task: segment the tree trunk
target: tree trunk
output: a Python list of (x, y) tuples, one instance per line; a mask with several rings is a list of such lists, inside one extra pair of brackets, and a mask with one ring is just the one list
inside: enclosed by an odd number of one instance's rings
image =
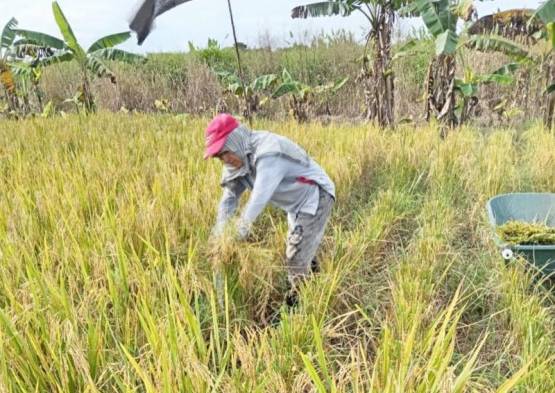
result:
[(85, 112), (87, 114), (94, 113), (96, 110), (95, 102), (94, 101), (94, 97), (92, 93), (89, 79), (86, 70), (83, 70), (83, 75), (82, 96)]
[(308, 108), (309, 104), (309, 100), (302, 98), (298, 98), (292, 95), (290, 102), (290, 106), (293, 116), (298, 123), (304, 123), (308, 121), (309, 117)]
[(23, 93), (22, 96), (22, 106), (24, 115), (27, 115), (31, 113), (32, 111), (31, 105), (29, 97), (29, 93), (27, 90), (24, 95)]
[(445, 125), (453, 128), (457, 123), (457, 119), (455, 113), (456, 100), (455, 91), (455, 84), (456, 62), (454, 55), (440, 55), (433, 59), (428, 69), (428, 75), (426, 83), (427, 99), (426, 98), (425, 117), (428, 122), (432, 116)]
[(479, 116), (480, 111), (479, 104), (479, 99), (475, 95), (471, 97), (464, 97), (462, 106), (461, 110), (461, 114), (458, 123), (460, 127), (470, 119), (474, 117)]
[(258, 95), (256, 94), (247, 94), (244, 96), (245, 100), (242, 105), (243, 109), (243, 116), (248, 119), (258, 112), (259, 108), (260, 100)]
[(515, 87), (512, 92), (509, 96), (507, 100), (507, 108), (522, 108), (524, 118), (528, 120), (531, 117), (528, 108), (528, 93), (531, 82), (529, 70), (525, 67), (521, 67), (523, 68), (516, 73), (515, 72), (516, 82)]
[(389, 7), (385, 9), (382, 9), (379, 18), (379, 25), (376, 33), (374, 71), (373, 73), (375, 80), (374, 84), (376, 88), (375, 92), (377, 112), (377, 118), (379, 126), (391, 126), (394, 122), (394, 76), (391, 61), (391, 45), (393, 25), (395, 14)]
[(38, 84), (36, 84), (34, 88), (35, 93), (39, 107), (39, 111), (42, 113), (44, 110), (43, 97), (43, 93)]
[(44, 107), (43, 100), (44, 94), (40, 86), (40, 70), (38, 74), (34, 72), (32, 76), (32, 80), (33, 90), (37, 99), (37, 102), (39, 106), (39, 110), (41, 113), (44, 111)]
[[(544, 124), (546, 128), (551, 129), (553, 128), (554, 115), (555, 109), (555, 92), (550, 93), (546, 91), (544, 114)], [(552, 53), (550, 55), (548, 68), (547, 83), (548, 87), (555, 83), (555, 58)]]
[(373, 60), (371, 68), (366, 53), (363, 59), (363, 66), (358, 79), (363, 85), (364, 89), (366, 109), (366, 116), (367, 120), (376, 120), (380, 126), (385, 127), (394, 125), (394, 76), (391, 66), (391, 45), (393, 25), (395, 18), (395, 13), (390, 6), (378, 6), (376, 9), (376, 25), (372, 27), (369, 38), (372, 42), (374, 53)]

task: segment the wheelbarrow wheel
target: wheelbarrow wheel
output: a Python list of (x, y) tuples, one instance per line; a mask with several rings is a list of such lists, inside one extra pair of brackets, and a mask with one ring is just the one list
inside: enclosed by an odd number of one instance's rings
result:
[(514, 253), (512, 249), (508, 248), (504, 248), (502, 251), (502, 255), (505, 261), (509, 261), (513, 259), (514, 257)]

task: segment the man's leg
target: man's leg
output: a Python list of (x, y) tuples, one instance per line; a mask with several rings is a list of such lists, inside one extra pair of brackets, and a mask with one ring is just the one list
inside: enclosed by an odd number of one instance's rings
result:
[(319, 206), (314, 216), (307, 214), (300, 213), (295, 217), (289, 217), (289, 232), (287, 240), (287, 248), (286, 252), (288, 272), (288, 276), (291, 287), (291, 291), (288, 296), (287, 303), (295, 303), (297, 299), (289, 299), (289, 297), (295, 297), (298, 285), (310, 274), (313, 269), (318, 269), (320, 266), (313, 266), (313, 262), (323, 237), (324, 233), (334, 202), (333, 197), (320, 188)]

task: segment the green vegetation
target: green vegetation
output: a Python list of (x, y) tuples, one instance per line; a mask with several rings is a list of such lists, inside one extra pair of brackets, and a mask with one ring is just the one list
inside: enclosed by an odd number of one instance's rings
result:
[[(380, 126), (392, 126), (395, 122), (394, 101), (395, 97), (394, 84), (395, 76), (392, 70), (392, 38), (395, 19), (399, 16), (399, 11), (413, 1), (410, 0), (334, 0), (330, 1), (323, 1), (295, 7), (292, 11), (292, 18), (302, 18), (341, 15), (348, 16), (356, 12), (362, 14), (369, 24), (366, 42), (362, 59), (362, 69), (358, 77), (364, 87), (366, 120), (376, 120)], [(372, 49), (373, 55), (371, 59), (368, 54), (368, 49)]]
[(80, 104), (87, 113), (94, 112), (96, 108), (90, 85), (90, 74), (100, 78), (106, 77), (110, 79), (112, 83), (116, 84), (116, 77), (104, 61), (114, 61), (133, 62), (144, 60), (142, 56), (136, 55), (113, 47), (125, 42), (131, 37), (130, 33), (126, 32), (110, 35), (102, 38), (93, 43), (87, 51), (83, 49), (77, 40), (68, 21), (57, 3), (53, 1), (52, 6), (54, 17), (62, 35), (63, 40), (43, 33), (15, 28), (10, 25), (6, 27), (13, 37), (19, 36), (23, 38), (11, 44), (20, 53), (27, 55), (33, 54), (35, 55), (30, 67), (39, 69), (63, 62), (76, 61), (80, 70), (82, 81), (79, 91), (73, 100), (76, 104)]
[[(435, 55), (430, 62), (426, 83), (426, 95), (425, 118), (429, 120), (434, 117), (439, 121), (452, 126), (461, 124), (472, 116), (474, 107), (478, 104), (477, 91), (480, 85), (480, 78), (473, 77), (474, 72), (468, 65), (464, 71), (465, 78), (462, 82), (456, 78), (457, 68), (457, 53), (468, 47), (481, 52), (498, 52), (503, 53), (515, 61), (526, 61), (528, 53), (516, 43), (490, 32), (486, 34), (470, 34), (472, 30), (468, 28), (476, 11), (474, 7), (473, 1), (455, 0), (443, 0), (439, 1), (425, 0), (416, 0), (408, 6), (407, 13), (421, 15), (427, 29), (433, 38), (435, 45)], [(465, 28), (460, 34), (457, 30), (459, 22), (465, 23)], [(461, 93), (463, 103), (457, 103), (457, 93)], [(513, 67), (503, 67), (500, 69), (511, 72), (515, 71)], [(487, 78), (490, 84), (498, 79)]]
[(536, 17), (543, 23), (544, 27), (543, 31), (543, 36), (547, 41), (547, 49), (540, 56), (539, 60), (548, 64), (547, 68), (548, 78), (546, 91), (547, 99), (545, 100), (544, 117), (544, 124), (550, 128), (554, 126), (555, 112), (555, 97), (553, 94), (555, 91), (555, 11), (555, 0), (548, 0), (540, 6), (536, 13)]
[[(234, 73), (223, 71), (216, 71), (224, 88), (224, 94), (231, 94), (237, 101), (240, 106), (245, 99), (249, 106), (242, 112), (246, 116), (249, 114), (256, 114), (269, 101), (269, 91), (276, 86), (279, 80), (277, 75), (271, 74), (260, 76), (250, 83), (246, 84), (240, 80), (239, 76)], [(217, 112), (227, 112), (227, 107), (220, 107)]]
[(285, 96), (290, 96), (289, 101), (290, 109), (294, 118), (301, 123), (309, 120), (309, 110), (313, 100), (318, 96), (323, 96), (336, 93), (348, 82), (348, 77), (336, 82), (318, 86), (309, 86), (299, 81), (294, 79), (288, 71), (284, 68), (281, 78), (281, 83), (272, 95), (273, 99)]
[[(538, 10), (512, 10), (477, 20), (473, 1), (454, 0), (380, 1), (344, 1), (340, 0), (301, 5), (292, 10), (292, 17), (363, 14), (371, 27), (366, 42), (356, 42), (351, 34), (343, 32), (323, 33), (310, 42), (307, 37), (282, 49), (272, 48), (270, 36), (258, 49), (249, 49), (243, 44), (238, 47), (242, 51), (244, 82), (239, 81), (233, 48), (222, 48), (216, 40), (209, 39), (206, 49), (189, 44), (190, 53), (151, 55), (147, 64), (117, 65), (112, 60), (133, 61), (140, 58), (111, 47), (128, 38), (128, 33), (117, 34), (98, 40), (108, 47), (86, 53), (79, 45), (56, 2), (53, 7), (65, 41), (46, 35), (17, 28), (10, 22), (4, 30), (3, 54), (15, 53), (3, 67), (5, 102), (0, 108), (0, 113), (20, 117), (39, 112), (46, 116), (74, 110), (72, 103), (90, 113), (97, 106), (114, 111), (151, 111), (205, 114), (215, 111), (246, 112), (269, 118), (283, 117), (288, 113), (299, 121), (336, 116), (374, 120), (381, 125), (392, 125), (434, 118), (452, 127), (470, 121), (488, 125), (499, 122), (515, 124), (544, 117), (546, 125), (551, 124), (555, 101), (551, 94), (553, 88), (552, 55), (546, 44), (550, 36), (552, 0), (548, 1)], [(261, 88), (260, 80), (269, 81), (286, 74), (299, 86), (328, 86), (346, 80), (345, 89), (328, 94), (309, 105), (296, 92), (283, 99), (272, 93), (272, 87)], [(427, 31), (396, 42), (392, 41), (392, 27), (395, 19), (409, 15), (422, 17)], [(77, 65), (56, 65), (43, 70), (43, 66), (75, 58)], [(459, 21), (466, 21), (463, 31), (455, 30)], [(108, 76), (113, 86), (101, 81)], [(90, 75), (101, 76), (91, 81)], [(44, 110), (43, 102), (48, 102), (48, 108)], [(527, 28), (520, 28), (527, 19)], [(33, 62), (23, 61), (33, 56)]]

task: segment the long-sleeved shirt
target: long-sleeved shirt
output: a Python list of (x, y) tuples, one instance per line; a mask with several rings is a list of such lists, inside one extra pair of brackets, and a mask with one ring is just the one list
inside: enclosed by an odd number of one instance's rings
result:
[[(278, 155), (260, 158), (256, 165), (256, 177), (246, 176), (235, 180), (224, 186), (224, 193), (220, 203), (215, 231), (217, 233), (221, 233), (227, 221), (236, 211), (241, 194), (248, 188), (253, 189), (250, 198), (240, 218), (238, 228), (240, 237), (246, 236), (252, 224), (260, 214), (269, 202), (291, 214), (301, 213), (314, 214), (318, 208), (319, 192), (318, 185), (335, 197), (335, 186), (319, 165), (311, 159), (309, 165), (305, 166)], [(299, 181), (299, 179), (305, 179), (311, 181)]]

